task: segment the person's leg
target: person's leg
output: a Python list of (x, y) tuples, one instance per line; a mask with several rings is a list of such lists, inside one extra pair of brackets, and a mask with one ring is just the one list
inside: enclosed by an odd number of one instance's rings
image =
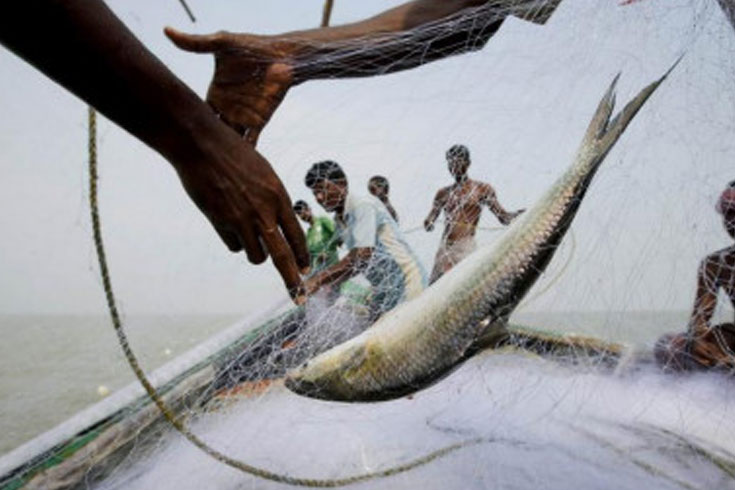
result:
[(165, 32), (175, 44), (186, 51), (215, 54), (215, 73), (206, 98), (225, 121), (255, 144), (261, 131), (285, 96), (291, 86), (313, 79), (373, 76), (407, 69), (453, 55), (481, 49), (509, 14), (544, 24), (562, 0), (452, 0), (415, 0), (360, 22), (340, 26), (293, 32), (274, 36), (263, 36), (222, 32), (204, 36), (184, 34), (168, 27)]
[(474, 237), (468, 237), (450, 244), (442, 243), (436, 257), (435, 264), (430, 280), (430, 284), (434, 282), (450, 270), (476, 249), (476, 243)]
[(430, 285), (440, 278), (449, 267), (448, 262), (448, 254), (451, 247), (442, 240), (435, 256), (434, 264), (429, 279), (429, 283)]
[(707, 333), (699, 339), (695, 339), (691, 350), (691, 354), (695, 361), (705, 366), (729, 369), (735, 368), (735, 325), (727, 323), (711, 327)]
[(659, 338), (654, 347), (654, 356), (657, 362), (664, 370), (681, 371), (689, 369), (693, 367), (693, 362), (687, 352), (687, 333), (680, 333), (678, 334), (667, 334)]
[(664, 335), (659, 339), (654, 348), (654, 354), (657, 361), (663, 368), (675, 370), (698, 369), (706, 368), (735, 369), (735, 325), (728, 323), (711, 327), (707, 333), (691, 340), (688, 333), (670, 334)]

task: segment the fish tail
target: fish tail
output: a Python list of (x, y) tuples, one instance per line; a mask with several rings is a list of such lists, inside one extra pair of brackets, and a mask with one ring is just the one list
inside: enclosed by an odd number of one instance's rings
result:
[(597, 160), (600, 163), (644, 104), (669, 75), (682, 59), (682, 54), (660, 78), (642, 89), (612, 120), (610, 118), (613, 112), (615, 104), (615, 89), (620, 73), (615, 77), (608, 90), (599, 105), (592, 122), (585, 137), (585, 142), (592, 137), (599, 156)]

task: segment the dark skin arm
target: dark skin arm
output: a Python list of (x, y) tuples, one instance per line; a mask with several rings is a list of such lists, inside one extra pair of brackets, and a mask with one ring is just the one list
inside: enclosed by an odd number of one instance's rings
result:
[(483, 0), (414, 0), (362, 21), (339, 26), (292, 32), (275, 36), (262, 36), (221, 32), (208, 35), (188, 35), (167, 27), (166, 34), (180, 48), (191, 52), (215, 54), (215, 72), (206, 99), (223, 119), (255, 146), (263, 128), (292, 86), (315, 79), (373, 76), (408, 69), (452, 55), (481, 49), (485, 43), (499, 28), (508, 12)]
[(511, 213), (504, 209), (500, 204), (493, 188), (488, 185), (483, 185), (483, 201), (503, 225), (509, 225), (513, 219), (525, 211), (525, 208)]
[(447, 189), (441, 189), (436, 195), (431, 209), (427, 217), (424, 222), (424, 227), (427, 232), (429, 232), (433, 230), (435, 222), (445, 205), (448, 193)]
[(695, 301), (691, 316), (689, 321), (688, 330), (690, 337), (696, 337), (701, 336), (709, 331), (710, 321), (714, 313), (717, 302), (716, 264), (708, 258), (703, 261), (699, 268), (697, 280), (697, 287)]
[(297, 299), (297, 303), (302, 304), (305, 302), (307, 297), (312, 295), (324, 286), (331, 285), (338, 285), (364, 271), (373, 255), (373, 248), (367, 247), (353, 249), (341, 260), (337, 263), (304, 281), (301, 293)]
[(269, 253), (289, 289), (294, 290), (300, 284), (299, 267), (308, 267), (308, 254), (303, 233), (291, 209), (290, 200), (281, 182), (266, 160), (249, 146), (242, 143), (237, 134), (219, 121), (208, 106), (143, 46), (101, 0), (26, 0), (14, 4), (13, 8), (0, 17), (0, 43), (88, 103), (160, 154), (172, 164), (190, 197), (210, 221), (222, 239), (233, 252), (244, 249), (251, 263), (263, 262)]
[(708, 365), (715, 365), (722, 354), (717, 342), (712, 342), (710, 322), (716, 308), (718, 287), (717, 278), (718, 261), (709, 256), (701, 264), (698, 272), (696, 297), (686, 336), (685, 351), (701, 364)]

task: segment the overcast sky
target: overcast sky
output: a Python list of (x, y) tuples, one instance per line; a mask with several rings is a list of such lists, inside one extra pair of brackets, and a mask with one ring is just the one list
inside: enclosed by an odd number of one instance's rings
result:
[[(315, 81), (293, 89), (263, 134), (258, 149), (271, 161), (294, 198), (314, 202), (302, 183), (305, 169), (316, 160), (330, 158), (343, 163), (353, 188), (363, 191), (368, 177), (379, 172), (391, 179), (392, 197), (404, 228), (416, 228), (427, 214), (436, 189), (451, 183), (442, 154), (458, 141), (469, 145), (473, 160), (470, 175), (494, 184), (502, 205), (511, 209), (531, 205), (570, 162), (596, 104), (616, 73), (622, 71), (618, 99), (621, 105), (684, 54), (683, 61), (630, 125), (594, 182), (572, 229), (574, 240), (567, 239), (544, 280), (555, 280), (552, 289), (528, 305), (527, 309), (588, 310), (688, 309), (692, 301), (697, 263), (704, 254), (730, 244), (713, 205), (724, 184), (735, 178), (735, 35), (714, 0), (648, 0), (622, 8), (612, 0), (565, 0), (547, 26), (510, 19), (482, 51), (445, 60), (403, 73), (360, 80)], [(6, 50), (0, 48), (0, 176), (0, 313), (105, 313), (92, 245), (86, 186), (86, 106)], [(255, 268), (241, 255), (230, 254), (185, 194), (166, 160), (104, 119), (99, 123), (102, 219), (114, 285), (126, 313), (252, 312), (284, 297), (281, 281), (269, 263)], [(203, 96), (214, 66), (211, 57), (180, 52), (161, 33), (165, 24), (195, 32), (226, 30), (266, 33), (313, 27), (320, 21), (322, 0), (217, 1), (188, 0), (199, 21), (192, 26), (177, 1), (114, 0), (107, 3), (160, 60)], [(355, 21), (402, 2), (337, 0), (332, 22)], [(440, 233), (408, 235), (429, 269)], [(489, 212), (483, 216), (482, 226), (498, 226)], [(480, 233), (481, 241), (490, 243), (497, 234)]]

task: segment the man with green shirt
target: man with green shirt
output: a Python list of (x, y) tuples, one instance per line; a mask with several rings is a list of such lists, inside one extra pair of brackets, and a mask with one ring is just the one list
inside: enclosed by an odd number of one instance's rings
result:
[(297, 216), (310, 226), (306, 234), (307, 246), (311, 259), (311, 274), (323, 269), (337, 262), (338, 258), (337, 249), (341, 243), (334, 222), (326, 216), (314, 217), (308, 204), (304, 200), (300, 200), (295, 203), (293, 208)]

